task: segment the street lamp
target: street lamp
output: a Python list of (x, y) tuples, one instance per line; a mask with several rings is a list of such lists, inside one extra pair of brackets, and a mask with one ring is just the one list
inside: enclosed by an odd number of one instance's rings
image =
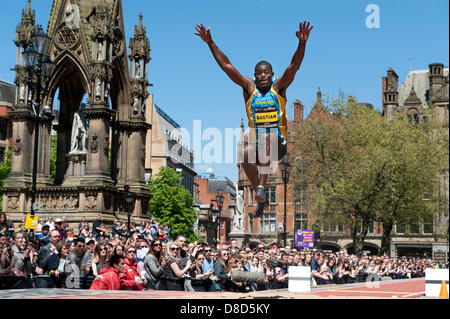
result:
[[(221, 235), (220, 232), (221, 212), (223, 208), (224, 198), (222, 191), (219, 191), (217, 195), (216, 194), (216, 199), (211, 200), (211, 202), (215, 202), (217, 206), (216, 207), (211, 203), (211, 207), (213, 222), (215, 223), (216, 229), (215, 233), (215, 237), (218, 237), (220, 242)], [(217, 232), (217, 226), (218, 228), (218, 235)], [(217, 245), (217, 240), (216, 243)]]
[[(31, 202), (31, 215), (34, 216), (39, 207), (35, 204), (36, 195), (38, 146), (39, 140), (39, 130), (41, 117), (45, 120), (51, 119), (52, 113), (50, 106), (45, 106), (41, 112), (40, 108), (42, 85), (42, 81), (48, 79), (54, 71), (56, 66), (49, 56), (46, 55), (51, 40), (43, 31), (42, 26), (39, 25), (36, 33), (32, 35), (30, 45), (23, 51), (24, 65), (28, 70), (29, 74), (28, 85), (34, 88), (35, 99), (35, 103), (32, 104), (35, 120), (33, 170), (32, 179)], [(33, 81), (33, 73), (36, 73), (36, 81)]]
[(287, 211), (287, 185), (289, 181), (291, 165), (289, 162), (290, 155), (287, 152), (282, 162), (280, 163), (281, 167), (282, 178), (284, 185), (284, 213), (283, 226), (283, 230), (284, 246), (288, 245), (287, 244), (287, 231), (286, 227)]
[(131, 235), (130, 224), (131, 214), (131, 210), (134, 197), (134, 195), (131, 191), (130, 193), (130, 186), (128, 185), (124, 185), (125, 194), (124, 195), (124, 200), (127, 212), (128, 227), (128, 231), (127, 235), (128, 239)]
[(312, 228), (314, 232), (314, 247), (317, 248), (317, 243), (320, 239), (320, 226), (317, 222), (317, 220), (312, 226)]

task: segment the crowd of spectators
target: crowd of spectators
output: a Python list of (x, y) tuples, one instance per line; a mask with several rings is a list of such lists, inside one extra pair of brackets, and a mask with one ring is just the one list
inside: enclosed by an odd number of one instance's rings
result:
[(183, 234), (171, 239), (169, 224), (161, 225), (153, 219), (138, 226), (132, 220), (129, 234), (126, 223), (115, 220), (110, 234), (104, 226), (100, 214), (91, 227), (85, 218), (79, 223), (77, 236), (63, 217), (40, 222), (32, 237), (24, 228), (24, 220), (15, 228), (5, 214), (0, 214), (0, 289), (10, 289), (39, 287), (92, 289), (131, 290), (229, 291), (240, 292), (288, 288), (289, 266), (309, 266), (311, 270), (311, 285), (343, 284), (379, 280), (394, 280), (424, 277), (426, 268), (448, 268), (448, 263), (440, 264), (428, 258), (415, 258), (362, 255), (358, 257), (341, 251), (330, 252), (313, 249), (298, 249), (287, 246), (280, 248), (275, 242), (268, 246), (261, 243), (255, 248), (239, 247), (234, 239), (228, 244), (214, 247), (204, 243), (187, 243)]

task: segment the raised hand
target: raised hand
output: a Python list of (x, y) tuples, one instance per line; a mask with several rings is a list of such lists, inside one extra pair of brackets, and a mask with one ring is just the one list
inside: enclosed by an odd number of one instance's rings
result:
[(303, 23), (301, 20), (299, 27), (299, 31), (296, 32), (297, 37), (298, 37), (301, 42), (307, 42), (310, 32), (313, 28), (313, 26), (310, 27), (310, 22), (303, 21)]
[(206, 43), (210, 43), (212, 40), (210, 31), (210, 27), (209, 26), (207, 30), (202, 24), (198, 25), (198, 23), (195, 27), (198, 33), (193, 33), (198, 36)]

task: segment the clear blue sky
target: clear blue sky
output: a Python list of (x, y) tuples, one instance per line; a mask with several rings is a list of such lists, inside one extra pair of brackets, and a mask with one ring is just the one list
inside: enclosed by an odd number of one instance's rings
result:
[[(297, 98), (305, 104), (305, 116), (309, 112), (316, 96), (316, 91), (319, 85), (324, 95), (336, 96), (339, 89), (356, 96), (359, 101), (372, 103), (377, 109), (381, 109), (381, 78), (390, 66), (396, 71), (402, 83), (408, 72), (411, 57), (414, 69), (426, 69), (429, 63), (441, 62), (448, 66), (449, 56), (449, 4), (447, 0), (410, 1), (392, 0), (311, 1), (289, 0), (272, 1), (266, 0), (190, 0), (147, 1), (141, 0), (123, 0), (124, 16), (127, 43), (134, 31), (134, 26), (138, 21), (138, 14), (142, 12), (151, 44), (150, 81), (154, 85), (149, 91), (155, 95), (155, 102), (183, 127), (192, 130), (193, 120), (201, 120), (203, 129), (214, 126), (224, 133), (225, 128), (238, 128), (243, 117), (247, 127), (242, 90), (229, 80), (216, 64), (207, 47), (194, 33), (194, 25), (201, 22), (206, 26), (211, 26), (212, 37), (238, 70), (244, 75), (252, 77), (255, 63), (263, 59), (271, 62), (276, 76), (280, 76), (290, 62), (298, 41), (295, 35), (300, 20), (307, 19), (314, 25), (307, 47), (306, 56), (295, 80), (287, 92), (289, 114), (292, 118), (292, 102)], [(0, 12), (2, 55), (0, 61), (0, 79), (12, 82), (15, 76), (10, 69), (15, 63), (15, 29), (20, 20), (22, 10), (26, 5), (26, 0), (4, 1)], [(237, 177), (236, 165), (231, 164), (212, 164), (202, 163), (195, 166), (200, 174), (210, 165), (218, 175), (225, 175), (234, 181)], [(47, 26), (51, 3), (47, 0), (31, 0), (32, 6), (36, 11), (37, 23)], [(380, 28), (368, 29), (365, 22), (368, 15), (365, 10), (368, 4), (377, 4), (380, 10)]]

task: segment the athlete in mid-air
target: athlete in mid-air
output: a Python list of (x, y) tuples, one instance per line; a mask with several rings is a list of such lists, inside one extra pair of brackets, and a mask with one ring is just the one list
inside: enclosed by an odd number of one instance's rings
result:
[(217, 63), (233, 82), (242, 87), (249, 123), (250, 133), (243, 151), (243, 168), (253, 188), (256, 192), (255, 197), (258, 204), (253, 216), (260, 216), (269, 203), (265, 187), (271, 164), (271, 160), (280, 161), (287, 152), (286, 133), (287, 126), (286, 105), (286, 90), (293, 81), (296, 73), (299, 69), (305, 53), (305, 48), (310, 32), (313, 28), (309, 21), (300, 22), (299, 30), (295, 33), (299, 40), (299, 44), (290, 64), (280, 78), (275, 79), (271, 64), (265, 61), (260, 62), (255, 66), (254, 80), (244, 76), (233, 66), (225, 55), (217, 46), (211, 37), (210, 28), (206, 29), (202, 24), (194, 26), (198, 35), (209, 47)]

